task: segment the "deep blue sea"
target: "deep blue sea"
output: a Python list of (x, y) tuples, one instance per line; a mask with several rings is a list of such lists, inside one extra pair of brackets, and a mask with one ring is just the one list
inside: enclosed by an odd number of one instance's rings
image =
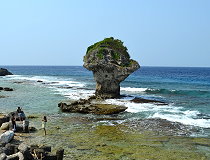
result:
[[(112, 99), (106, 100), (106, 103), (118, 104), (127, 106), (128, 108), (126, 113), (121, 115), (127, 118), (125, 119), (146, 118), (160, 118), (175, 122), (179, 122), (183, 124), (197, 126), (208, 130), (210, 127), (210, 68), (198, 68), (176, 67), (141, 67), (141, 68), (128, 77), (125, 81), (121, 83), (121, 94), (126, 96), (121, 99)], [(57, 106), (60, 101), (67, 99), (76, 100), (80, 98), (86, 98), (89, 96), (94, 94), (95, 84), (92, 73), (81, 66), (1, 66), (2, 68), (6, 68), (15, 75), (10, 76), (0, 77), (0, 87), (11, 87), (15, 91), (11, 92), (0, 91), (0, 96), (7, 96), (4, 98), (0, 98), (0, 110), (4, 113), (15, 110), (19, 106), (24, 108), (25, 112), (29, 113), (62, 114)], [(136, 104), (129, 101), (135, 97), (141, 97), (151, 99), (159, 100), (169, 103), (163, 106), (152, 104)], [(39, 80), (43, 82), (36, 82)]]

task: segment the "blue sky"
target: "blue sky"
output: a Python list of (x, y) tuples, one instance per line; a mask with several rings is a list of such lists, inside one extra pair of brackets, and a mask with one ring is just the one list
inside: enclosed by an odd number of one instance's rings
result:
[(127, 47), (132, 58), (136, 60), (143, 66), (175, 66), (210, 67), (210, 0), (17, 0), (0, 1), (0, 65), (82, 65), (85, 53), (88, 46), (107, 37), (113, 37), (122, 40)]

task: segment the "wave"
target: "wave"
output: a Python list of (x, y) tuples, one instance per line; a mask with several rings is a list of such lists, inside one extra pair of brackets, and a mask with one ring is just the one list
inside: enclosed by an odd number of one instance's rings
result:
[(69, 89), (61, 88), (53, 88), (55, 92), (55, 94), (63, 95), (63, 96), (72, 100), (79, 100), (81, 98), (85, 99), (95, 94), (93, 93), (96, 91), (92, 90), (77, 89), (73, 88)]
[(149, 88), (139, 88), (125, 87), (121, 87), (120, 89), (121, 91), (134, 92), (144, 92)]
[[(190, 125), (206, 128), (210, 128), (210, 120), (208, 119), (206, 119), (200, 118), (201, 119), (195, 118), (192, 117), (196, 117), (190, 114), (186, 114), (183, 112), (184, 113), (180, 115), (174, 114), (170, 114), (156, 113), (153, 115), (149, 117), (152, 118), (157, 118), (166, 119), (173, 122), (178, 122), (186, 125)], [(192, 112), (197, 112), (195, 111), (194, 111)]]
[(200, 127), (205, 128), (210, 128), (210, 119), (208, 119), (202, 116), (200, 112), (196, 110), (186, 110), (182, 107), (178, 107), (171, 104), (162, 106), (154, 104), (147, 103), (139, 104), (131, 102), (129, 101), (133, 98), (131, 97), (123, 99), (110, 99), (105, 101), (105, 103), (113, 104), (118, 105), (122, 105), (127, 107), (129, 108), (125, 111), (132, 113), (146, 115), (145, 119), (146, 118), (159, 118), (168, 120), (174, 122), (179, 122), (186, 125), (191, 125)]
[(16, 75), (13, 75), (5, 77), (10, 80), (17, 80), (33, 82), (33, 83), (37, 83), (37, 81), (43, 82), (41, 83), (43, 84), (52, 86), (61, 87), (84, 87), (87, 85), (83, 82), (81, 82), (75, 81), (70, 78), (63, 78), (52, 76), (28, 76)]
[(160, 89), (149, 89), (145, 90), (146, 93), (155, 94), (161, 94), (176, 95), (182, 95), (197, 96), (205, 96), (210, 97), (210, 91), (194, 90), (176, 90)]
[(73, 80), (72, 78), (66, 77), (47, 76), (29, 76), (18, 75), (14, 75), (10, 76), (7, 76), (6, 79), (16, 82), (16, 81), (26, 83), (37, 85), (44, 87), (51, 88), (54, 94), (58, 94), (70, 99), (75, 100), (77, 100), (81, 98), (87, 98), (92, 95), (94, 94), (94, 90), (88, 90), (84, 87), (87, 85), (85, 82), (81, 82)]
[(143, 93), (152, 94), (169, 95), (178, 95), (183, 96), (181, 95), (193, 96), (206, 97), (210, 97), (210, 91), (200, 90), (177, 90), (161, 89), (144, 88), (125, 87), (121, 87), (120, 90), (123, 91), (133, 93)]

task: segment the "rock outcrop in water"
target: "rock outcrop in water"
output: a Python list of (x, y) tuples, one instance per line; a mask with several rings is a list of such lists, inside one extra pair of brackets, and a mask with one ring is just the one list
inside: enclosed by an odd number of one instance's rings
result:
[(0, 76), (12, 75), (12, 73), (8, 71), (8, 70), (4, 68), (0, 68)]
[(88, 48), (85, 56), (84, 57), (84, 64), (83, 66), (87, 69), (93, 72), (94, 78), (96, 82), (96, 89), (95, 93), (97, 98), (115, 98), (120, 96), (120, 83), (124, 80), (132, 73), (136, 70), (140, 68), (139, 63), (134, 60), (130, 59), (130, 57), (125, 46), (123, 46), (123, 42), (119, 40), (112, 37), (111, 38), (107, 38), (102, 41), (96, 43)]
[(94, 100), (95, 97), (91, 97), (88, 99), (81, 99), (77, 101), (65, 101), (58, 104), (58, 106), (63, 112), (80, 113), (84, 113), (101, 114), (105, 114), (103, 115), (112, 114), (116, 114), (124, 111), (128, 108), (124, 106), (123, 106), (108, 104), (101, 104)]
[(123, 46), (123, 42), (117, 39), (112, 38), (107, 38), (102, 41), (96, 43), (88, 48), (85, 56), (84, 57), (84, 67), (89, 70), (93, 72), (94, 78), (96, 81), (96, 87), (95, 96), (91, 97), (88, 99), (81, 99), (77, 101), (71, 102), (73, 101), (65, 101), (58, 104), (58, 107), (64, 112), (92, 113), (95, 114), (114, 114), (119, 113), (125, 111), (128, 107), (123, 106), (108, 104), (101, 104), (101, 101), (98, 99), (115, 98), (120, 96), (120, 83), (128, 77), (132, 73), (136, 70), (140, 68), (139, 63), (131, 59), (129, 55), (125, 46)]

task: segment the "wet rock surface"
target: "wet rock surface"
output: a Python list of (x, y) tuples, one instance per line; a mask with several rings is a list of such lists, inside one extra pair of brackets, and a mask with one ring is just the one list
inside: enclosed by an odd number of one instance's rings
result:
[(75, 101), (73, 102), (71, 101), (67, 102), (69, 101), (59, 103), (58, 106), (63, 112), (80, 113), (85, 113), (102, 114), (116, 114), (124, 111), (128, 108), (124, 106), (113, 105), (111, 104), (102, 104), (92, 103), (91, 99), (80, 99), (79, 101)]
[(136, 97), (135, 98), (131, 100), (131, 102), (138, 103), (154, 103), (158, 105), (168, 105), (168, 103), (161, 101), (155, 100), (147, 99)]
[(14, 91), (14, 89), (7, 87), (0, 87), (0, 91)]

